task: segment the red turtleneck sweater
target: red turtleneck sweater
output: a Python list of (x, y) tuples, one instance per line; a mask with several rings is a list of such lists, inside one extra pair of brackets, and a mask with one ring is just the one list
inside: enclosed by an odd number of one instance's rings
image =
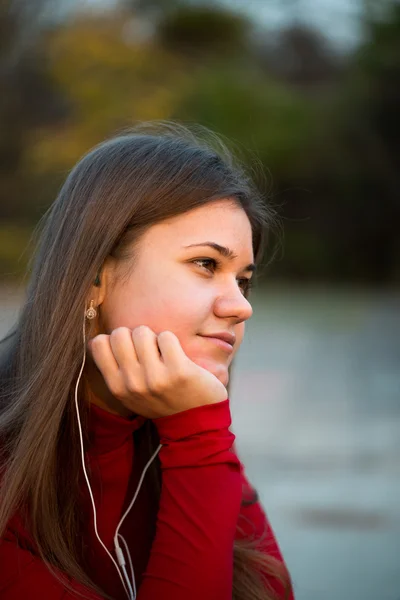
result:
[[(177, 414), (154, 420), (162, 446), (159, 455), (162, 472), (162, 486), (155, 530), (151, 529), (151, 498), (144, 482), (132, 509), (119, 529), (129, 547), (134, 569), (137, 589), (137, 600), (232, 600), (233, 540), (246, 536), (260, 537), (259, 548), (282, 561), (282, 557), (273, 533), (259, 502), (241, 507), (242, 496), (249, 498), (254, 494), (233, 447), (235, 437), (230, 430), (231, 417), (228, 399), (220, 403), (193, 408)], [(89, 426), (91, 445), (86, 455), (96, 507), (99, 535), (114, 557), (113, 540), (115, 529), (134, 495), (142, 470), (135, 458), (135, 433), (146, 420), (142, 417), (129, 419), (114, 415), (91, 404)], [(69, 591), (56, 579), (37, 555), (33, 543), (24, 527), (21, 517), (17, 515), (11, 520), (0, 544), (0, 599), (5, 600), (68, 600), (79, 597)], [(82, 489), (81, 508), (86, 518), (83, 541), (91, 578), (107, 593), (116, 600), (126, 600), (126, 595), (115, 567), (95, 536), (92, 509), (88, 491), (82, 474)], [(99, 596), (74, 581), (68, 580), (73, 588), (92, 600), (101, 600)], [(269, 584), (284, 597), (278, 581), (269, 579)]]

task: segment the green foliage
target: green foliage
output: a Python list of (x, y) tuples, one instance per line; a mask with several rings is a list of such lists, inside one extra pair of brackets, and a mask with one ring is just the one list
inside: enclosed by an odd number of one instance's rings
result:
[(204, 5), (194, 6), (182, 4), (173, 10), (166, 13), (159, 25), (158, 32), (161, 43), (165, 46), (181, 52), (201, 53), (206, 56), (210, 54), (223, 54), (231, 56), (245, 49), (249, 24), (243, 17), (215, 5)]
[(268, 166), (275, 176), (290, 172), (298, 154), (302, 152), (304, 140), (311, 125), (311, 106), (300, 94), (265, 76), (256, 70), (232, 68), (225, 64), (201, 70), (176, 109), (176, 115), (187, 120), (202, 123), (216, 130), (240, 146), (254, 152), (263, 163)]
[(29, 259), (29, 254), (27, 250), (32, 233), (32, 228), (28, 226), (19, 225), (15, 223), (8, 223), (4, 222), (0, 224), (0, 270), (3, 279), (14, 279), (22, 277), (26, 269)]
[(57, 173), (63, 176), (76, 160), (93, 145), (117, 130), (126, 128), (138, 120), (165, 119), (170, 117), (179, 96), (184, 76), (179, 69), (179, 59), (163, 51), (155, 45), (138, 45), (133, 41), (127, 41), (124, 35), (125, 19), (118, 15), (113, 19), (97, 19), (85, 17), (54, 31), (46, 40), (47, 50), (51, 58), (51, 74), (70, 106), (68, 118), (56, 128), (48, 132), (38, 129), (33, 134), (32, 144), (26, 150), (25, 163), (31, 170), (31, 175)]
[[(0, 6), (0, 84), (3, 91), (0, 101), (0, 266), (3, 273), (21, 275), (27, 256), (22, 254), (32, 227), (50, 203), (71, 166), (91, 145), (139, 120), (174, 119), (205, 124), (225, 136), (243, 155), (254, 173), (262, 165), (275, 201), (280, 207), (285, 231), (284, 254), (270, 272), (279, 277), (390, 282), (399, 281), (400, 269), (397, 132), (400, 71), (400, 9), (396, 3), (386, 0), (387, 9), (365, 19), (366, 37), (361, 47), (343, 61), (329, 54), (322, 38), (297, 27), (282, 34), (271, 49), (268, 38), (256, 37), (248, 21), (227, 10), (194, 2), (125, 0), (125, 10), (117, 9), (106, 14), (77, 14), (75, 18), (40, 29), (35, 21), (34, 31), (29, 31), (29, 13), (23, 13), (24, 2), (15, 5), (19, 11), (11, 14), (6, 4)], [(287, 63), (291, 55), (297, 59), (293, 69)], [(310, 56), (310, 47), (314, 67), (304, 57)], [(49, 7), (49, 3), (43, 0), (38, 4)]]

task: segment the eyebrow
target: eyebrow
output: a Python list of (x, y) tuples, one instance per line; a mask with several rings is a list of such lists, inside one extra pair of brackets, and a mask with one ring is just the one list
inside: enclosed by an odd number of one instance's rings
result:
[[(201, 243), (193, 244), (183, 247), (188, 248), (203, 246), (207, 246), (212, 248), (222, 255), (224, 257), (230, 260), (233, 260), (239, 257), (232, 251), (232, 250), (224, 246), (222, 246), (214, 242), (207, 241)], [(256, 270), (256, 266), (254, 263), (250, 263), (242, 270), (254, 272)]]

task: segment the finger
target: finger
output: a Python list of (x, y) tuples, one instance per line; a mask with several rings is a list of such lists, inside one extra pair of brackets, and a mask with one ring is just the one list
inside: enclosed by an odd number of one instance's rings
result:
[(141, 326), (132, 331), (132, 338), (136, 351), (140, 365), (142, 366), (146, 375), (151, 373), (154, 374), (159, 370), (162, 365), (161, 354), (158, 345), (157, 336), (153, 330), (146, 326)]
[(172, 332), (167, 330), (162, 332), (158, 336), (158, 345), (160, 349), (163, 360), (167, 368), (177, 370), (182, 367), (182, 365), (188, 358), (182, 347), (178, 337)]
[(132, 339), (131, 330), (126, 327), (119, 327), (111, 332), (110, 337), (110, 343), (113, 354), (120, 370), (124, 376), (137, 372), (140, 368), (139, 362), (135, 347)]
[(95, 363), (102, 375), (108, 387), (112, 393), (117, 393), (120, 391), (121, 383), (121, 375), (118, 364), (113, 354), (110, 342), (110, 336), (105, 334), (98, 335), (90, 341), (90, 351)]

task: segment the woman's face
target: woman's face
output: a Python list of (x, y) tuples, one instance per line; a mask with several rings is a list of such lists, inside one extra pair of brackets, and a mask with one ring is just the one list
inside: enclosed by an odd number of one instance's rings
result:
[[(252, 275), (253, 252), (251, 227), (245, 211), (228, 200), (221, 200), (198, 208), (150, 227), (141, 239), (132, 259), (131, 268), (125, 262), (115, 268), (128, 269), (128, 276), (116, 277), (114, 285), (107, 286), (100, 313), (103, 332), (109, 333), (117, 327), (124, 326), (133, 329), (140, 325), (148, 325), (156, 334), (169, 329), (177, 336), (186, 355), (196, 363), (214, 374), (226, 386), (229, 378), (228, 368), (243, 339), (245, 322), (252, 314), (252, 308), (245, 296), (247, 281)], [(226, 332), (237, 336), (233, 346), (223, 348), (214, 340), (203, 336)], [(208, 241), (233, 251), (233, 258), (224, 257), (218, 250), (205, 245)]]

